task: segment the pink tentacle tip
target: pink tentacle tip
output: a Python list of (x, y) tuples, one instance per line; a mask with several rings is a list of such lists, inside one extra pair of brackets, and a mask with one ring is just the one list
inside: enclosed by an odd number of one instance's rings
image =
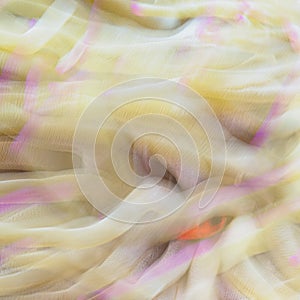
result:
[(142, 10), (140, 6), (137, 4), (139, 3), (133, 2), (131, 4), (131, 10), (133, 14), (138, 16), (142, 16)]
[(33, 18), (29, 20), (29, 25), (31, 29), (37, 22), (38, 21), (34, 18)]
[(251, 145), (254, 145), (260, 147), (264, 144), (268, 137), (268, 135), (269, 133), (267, 128), (263, 127), (262, 129), (261, 127), (254, 137), (251, 142)]
[(236, 17), (236, 21), (240, 23), (242, 23), (246, 21), (247, 19), (248, 14), (251, 8), (250, 4), (246, 1), (242, 1), (242, 2), (239, 14)]
[(243, 14), (239, 14), (236, 18), (237, 22), (243, 22), (247, 19), (246, 18)]
[(289, 258), (289, 262), (292, 266), (296, 267), (300, 266), (300, 259), (299, 255), (294, 255)]
[(294, 25), (289, 22), (287, 22), (284, 27), (285, 27), (286, 32), (288, 37), (290, 41), (290, 43), (295, 52), (300, 52), (300, 30), (298, 26)]
[(248, 12), (251, 8), (251, 4), (247, 1), (242, 1), (242, 5), (241, 5), (243, 13), (244, 12)]

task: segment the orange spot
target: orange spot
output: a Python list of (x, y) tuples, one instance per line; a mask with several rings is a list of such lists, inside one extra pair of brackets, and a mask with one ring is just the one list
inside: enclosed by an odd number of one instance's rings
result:
[(213, 217), (205, 222), (185, 232), (178, 237), (179, 240), (192, 240), (208, 238), (219, 232), (223, 230), (226, 225), (228, 224), (229, 218), (230, 217)]

